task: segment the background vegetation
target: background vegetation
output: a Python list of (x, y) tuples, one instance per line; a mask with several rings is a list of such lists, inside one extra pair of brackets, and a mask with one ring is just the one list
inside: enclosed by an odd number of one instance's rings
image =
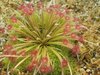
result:
[[(100, 61), (100, 9), (99, 11), (100, 7), (100, 1), (98, 0), (64, 0), (66, 1), (58, 0), (54, 1), (59, 4), (64, 5), (73, 12), (74, 15), (79, 17), (80, 19), (81, 17), (81, 21), (83, 25), (88, 29), (84, 31), (81, 31), (81, 33), (85, 38), (85, 43), (82, 45), (80, 54), (79, 54), (78, 58), (76, 58), (74, 57), (71, 62), (73, 67), (73, 72), (76, 72), (76, 75), (83, 75), (81, 74), (86, 75), (90, 74), (93, 75), (99, 75), (100, 73), (100, 63), (99, 65)], [(17, 9), (17, 6), (23, 1), (19, 0), (0, 0), (0, 27), (5, 27), (6, 25), (5, 19), (9, 16), (10, 16), (14, 13), (14, 9)], [(2, 50), (2, 45), (5, 43), (7, 35), (5, 34), (0, 33), (0, 50)], [(1, 75), (5, 75), (3, 74), (6, 73), (3, 69), (2, 71), (3, 64), (1, 63), (0, 62), (1, 71)], [(55, 71), (53, 75), (57, 75), (59, 74), (59, 70), (57, 67), (56, 73)], [(22, 72), (19, 73), (23, 73), (27, 74), (28, 73)], [(68, 52), (68, 54), (70, 58), (70, 54)], [(73, 65), (73, 63), (76, 63), (76, 65)], [(47, 0), (43, 0), (44, 2), (47, 1)], [(2, 60), (1, 58), (0, 60)], [(49, 1), (51, 0), (48, 0)]]

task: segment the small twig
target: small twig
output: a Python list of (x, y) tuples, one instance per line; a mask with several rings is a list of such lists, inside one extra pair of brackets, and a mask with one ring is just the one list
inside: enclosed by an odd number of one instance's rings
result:
[(68, 66), (70, 71), (70, 75), (74, 75), (72, 73), (72, 70), (70, 64), (68, 62)]
[(98, 46), (100, 45), (94, 43), (87, 40), (84, 41), (87, 42), (93, 45)]
[(62, 67), (62, 74), (60, 75), (64, 75), (64, 71)]
[(0, 57), (23, 57), (23, 56), (11, 55), (0, 55)]
[(33, 74), (34, 75), (36, 75), (40, 68), (42, 64), (42, 62), (36, 71), (36, 68)]
[(28, 56), (26, 57), (17, 64), (13, 69), (14, 70), (21, 64), (28, 58), (30, 57)]
[(9, 67), (10, 61), (7, 66), (7, 75), (9, 75)]
[(100, 63), (100, 59), (99, 59), (94, 62), (91, 63), (94, 64)]

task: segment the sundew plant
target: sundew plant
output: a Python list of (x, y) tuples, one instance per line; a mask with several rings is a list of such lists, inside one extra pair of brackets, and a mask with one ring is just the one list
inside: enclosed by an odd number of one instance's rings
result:
[[(65, 7), (58, 4), (51, 4), (47, 6), (48, 5), (41, 3), (43, 2), (39, 2), (34, 4), (32, 3), (23, 3), (19, 5), (17, 10), (15, 10), (15, 13), (8, 19), (6, 19), (7, 23), (8, 23), (5, 29), (6, 29), (7, 35), (8, 33), (7, 41), (3, 47), (3, 51), (0, 57), (4, 57), (3, 62), (5, 64), (3, 68), (8, 69), (7, 67), (9, 64), (9, 71), (11, 72), (12, 70), (14, 74), (15, 71), (27, 70), (25, 71), (32, 73), (33, 75), (42, 74), (49, 74), (55, 71), (56, 66), (55, 65), (55, 59), (58, 61), (58, 65), (61, 71), (61, 74), (59, 75), (65, 75), (64, 72), (66, 71), (63, 71), (67, 68), (69, 69), (70, 75), (72, 75), (73, 72), (72, 71), (70, 63), (70, 59), (68, 59), (67, 53), (65, 53), (66, 55), (67, 56), (63, 55), (64, 50), (58, 47), (66, 47), (65, 51), (66, 50), (70, 50), (72, 56), (76, 56), (79, 54), (80, 50), (80, 46), (79, 44), (84, 42), (84, 39), (82, 35), (78, 33), (80, 32), (80, 30), (84, 28), (80, 22), (79, 18), (78, 17), (74, 17), (70, 10), (69, 10)], [(1, 33), (6, 32), (2, 29), (0, 29), (0, 33), (3, 32)], [(53, 58), (54, 56), (55, 58)]]

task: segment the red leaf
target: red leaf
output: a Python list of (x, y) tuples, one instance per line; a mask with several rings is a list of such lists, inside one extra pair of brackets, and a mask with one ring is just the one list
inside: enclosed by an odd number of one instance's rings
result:
[(39, 50), (33, 50), (31, 53), (32, 58), (33, 57), (37, 55), (38, 51)]
[(64, 45), (67, 45), (69, 43), (67, 39), (63, 39), (63, 41), (62, 41)]
[(43, 65), (40, 67), (40, 71), (43, 73), (48, 73), (52, 71), (52, 67), (51, 66), (47, 66)]
[(38, 8), (41, 9), (43, 8), (43, 4), (40, 0), (37, 5)]
[(0, 28), (0, 33), (4, 33), (5, 31), (5, 29), (4, 28)]
[(26, 54), (25, 50), (23, 50), (19, 52), (18, 55), (26, 56), (24, 55)]
[(27, 70), (31, 72), (33, 70), (33, 66), (32, 65), (28, 65)]
[(27, 6), (28, 8), (32, 8), (33, 7), (32, 3), (28, 3)]
[(66, 16), (65, 18), (66, 20), (70, 20), (70, 17)]
[(67, 66), (68, 64), (67, 60), (65, 59), (63, 59), (61, 63), (63, 68)]
[(11, 18), (11, 21), (15, 23), (17, 22), (17, 19), (14, 14)]
[(17, 41), (17, 37), (16, 36), (12, 36), (11, 39), (13, 41)]
[(75, 25), (75, 29), (80, 30), (83, 28), (82, 25)]
[(78, 45), (75, 45), (72, 49), (72, 53), (76, 55), (79, 53), (80, 49)]
[(43, 63), (47, 63), (48, 62), (48, 58), (47, 57), (43, 57), (41, 61)]
[(72, 36), (70, 37), (76, 40), (78, 40), (78, 36), (74, 33), (73, 33), (69, 36)]
[(36, 67), (38, 63), (36, 60), (32, 60), (31, 65), (34, 67)]
[(12, 28), (12, 25), (8, 25), (7, 28), (9, 30), (13, 29)]
[(12, 45), (8, 44), (4, 46), (4, 50), (12, 50), (13, 46), (12, 48)]
[(74, 22), (80, 21), (79, 20), (79, 18), (75, 17), (74, 18)]
[(61, 5), (59, 4), (55, 4), (57, 5), (52, 5), (49, 7), (55, 8), (53, 9), (57, 9), (61, 7)]
[[(12, 62), (16, 62), (16, 57), (9, 57), (9, 60)], [(10, 55), (16, 55), (17, 54), (15, 50), (12, 50), (10, 53)]]
[(23, 10), (21, 9), (25, 8), (25, 4), (21, 4), (18, 8), (19, 10)]
[(49, 13), (52, 13), (53, 11), (53, 9), (52, 8), (48, 8), (45, 10)]
[(82, 43), (84, 43), (84, 37), (83, 36), (79, 36), (79, 37), (78, 41)]

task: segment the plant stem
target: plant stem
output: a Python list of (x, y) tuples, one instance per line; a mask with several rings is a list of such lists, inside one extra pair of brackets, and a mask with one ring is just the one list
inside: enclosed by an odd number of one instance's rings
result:
[(70, 75), (74, 75), (72, 73), (72, 70), (70, 64), (68, 62), (68, 66), (70, 71)]
[(12, 55), (0, 55), (0, 57), (22, 57), (24, 56)]
[(87, 42), (93, 45), (98, 46), (100, 45), (94, 43), (87, 40), (84, 41)]
[(8, 62), (7, 69), (7, 75), (9, 75), (9, 68), (10, 62)]
[(25, 58), (16, 65), (13, 70), (14, 70), (21, 64), (28, 58), (30, 57), (28, 56)]
[(62, 67), (62, 74), (60, 75), (64, 75), (64, 71)]

